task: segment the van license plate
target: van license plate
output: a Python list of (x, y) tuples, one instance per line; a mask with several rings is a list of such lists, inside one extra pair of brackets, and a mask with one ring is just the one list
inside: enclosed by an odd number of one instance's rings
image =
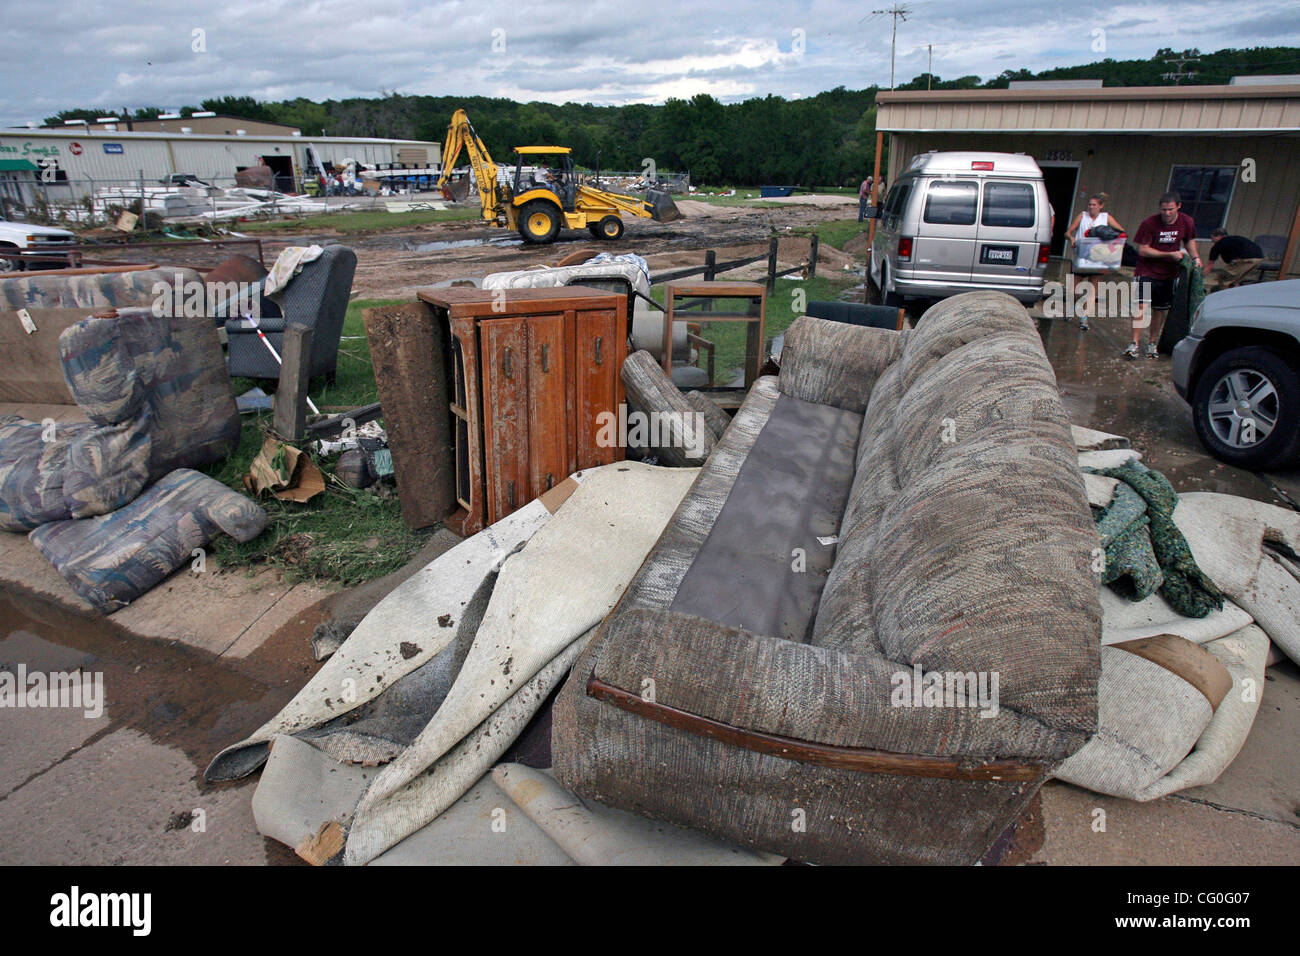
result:
[(980, 264), (1015, 265), (1017, 260), (1017, 246), (997, 246), (983, 245), (981, 249)]

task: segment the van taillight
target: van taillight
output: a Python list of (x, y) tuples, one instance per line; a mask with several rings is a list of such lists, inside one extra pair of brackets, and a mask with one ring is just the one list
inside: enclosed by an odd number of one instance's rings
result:
[(899, 261), (910, 261), (913, 249), (913, 239), (910, 237), (902, 237), (899, 239), (898, 256)]
[(1049, 244), (1044, 243), (1039, 246), (1038, 261), (1038, 265), (1046, 265), (1049, 260)]

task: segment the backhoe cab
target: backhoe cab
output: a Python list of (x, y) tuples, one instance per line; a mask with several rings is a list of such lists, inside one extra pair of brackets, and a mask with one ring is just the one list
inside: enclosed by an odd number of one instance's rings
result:
[(444, 144), (443, 167), (438, 186), (444, 188), (462, 149), (467, 152), (481, 201), (483, 220), (517, 230), (526, 242), (540, 244), (552, 242), (561, 228), (577, 229), (586, 227), (596, 239), (616, 240), (624, 234), (623, 213), (666, 223), (682, 217), (669, 193), (649, 189), (644, 200), (578, 183), (569, 147), (531, 146), (516, 147), (517, 160), (512, 184), (499, 183), (497, 168), (463, 110), (455, 111)]

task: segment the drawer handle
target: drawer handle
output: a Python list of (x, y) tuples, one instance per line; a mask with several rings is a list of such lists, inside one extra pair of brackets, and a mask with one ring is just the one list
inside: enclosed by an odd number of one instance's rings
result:
[(546, 481), (545, 486), (548, 491), (553, 487), (553, 474), (549, 472), (546, 476)]
[(594, 360), (597, 365), (602, 365), (602, 350), (603, 340), (601, 336), (596, 336), (594, 344)]
[(512, 350), (509, 348), (505, 348), (503, 358), (503, 371), (507, 378), (513, 378), (513, 373)]
[(549, 344), (543, 344), (541, 348), (541, 369), (544, 373), (549, 371)]
[(516, 508), (515, 499), (515, 481), (509, 481), (507, 485), (507, 497), (508, 507), (512, 510)]

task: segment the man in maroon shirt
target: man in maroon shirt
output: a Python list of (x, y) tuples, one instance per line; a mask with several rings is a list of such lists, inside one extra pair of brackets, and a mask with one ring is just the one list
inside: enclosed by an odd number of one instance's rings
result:
[(1153, 359), (1157, 357), (1157, 345), (1162, 327), (1172, 302), (1173, 285), (1184, 256), (1190, 256), (1199, 269), (1202, 263), (1195, 246), (1195, 224), (1191, 217), (1180, 212), (1181, 203), (1177, 194), (1168, 191), (1160, 199), (1158, 214), (1147, 217), (1139, 226), (1134, 239), (1138, 255), (1135, 277), (1138, 294), (1138, 301), (1133, 328), (1133, 340), (1124, 353), (1126, 358), (1138, 359), (1142, 328), (1148, 324), (1146, 320), (1150, 315), (1150, 330), (1146, 355)]

